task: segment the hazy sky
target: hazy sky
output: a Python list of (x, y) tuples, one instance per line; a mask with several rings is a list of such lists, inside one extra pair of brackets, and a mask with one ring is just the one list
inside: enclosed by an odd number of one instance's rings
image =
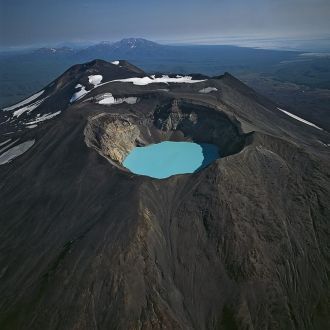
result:
[(277, 37), (299, 37), (308, 38), (330, 33), (330, 0), (120, 0), (116, 1), (112, 0), (0, 0), (0, 46), (11, 46), (34, 45), (57, 43), (65, 41), (86, 41), (117, 40), (124, 37), (143, 37), (158, 41), (193, 41), (199, 39), (232, 36), (238, 37), (247, 36), (259, 36), (268, 38)]

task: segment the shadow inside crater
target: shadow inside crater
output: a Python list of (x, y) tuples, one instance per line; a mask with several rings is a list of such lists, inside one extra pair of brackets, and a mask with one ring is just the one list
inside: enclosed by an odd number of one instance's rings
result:
[(220, 158), (221, 158), (220, 150), (219, 149), (217, 145), (206, 143), (197, 143), (201, 146), (203, 155), (204, 158), (202, 164), (194, 171), (197, 172), (201, 170), (209, 165), (216, 160)]
[(241, 130), (240, 123), (234, 117), (230, 117), (225, 113), (210, 106), (198, 104), (181, 100), (170, 100), (172, 101), (162, 103), (154, 109), (150, 109), (149, 113), (139, 118), (130, 114), (102, 114), (102, 116), (96, 116), (90, 119), (85, 129), (85, 140), (87, 145), (95, 149), (103, 156), (109, 160), (111, 164), (123, 170), (127, 171), (123, 163), (129, 153), (136, 147), (148, 146), (149, 145), (166, 141), (181, 142), (188, 141), (193, 142), (201, 146), (203, 155), (203, 160), (200, 166), (198, 166), (194, 172), (198, 172), (209, 165), (217, 159), (222, 158), (238, 153), (249, 143), (248, 134), (244, 134)]

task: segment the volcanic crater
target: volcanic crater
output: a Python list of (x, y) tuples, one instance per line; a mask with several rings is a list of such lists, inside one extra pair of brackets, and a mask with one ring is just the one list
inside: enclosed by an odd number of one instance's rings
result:
[(110, 163), (123, 170), (128, 171), (123, 165), (123, 162), (129, 153), (136, 147), (141, 147), (166, 141), (205, 143), (216, 145), (219, 149), (222, 158), (228, 156), (235, 154), (240, 152), (248, 142), (248, 136), (253, 133), (246, 134), (242, 132), (239, 121), (234, 118), (230, 118), (227, 114), (208, 105), (203, 105), (191, 100), (179, 99), (172, 99), (157, 106), (155, 110), (150, 112), (141, 118), (134, 114), (102, 113), (95, 116), (89, 116), (85, 131), (85, 141), (88, 146), (96, 150), (99, 154), (108, 159)]
[[(197, 76), (175, 82), (175, 75), (160, 82), (124, 60), (114, 64), (96, 60), (89, 63), (74, 66), (40, 92), (0, 113), (0, 135), (1, 155), (28, 141), (35, 141), (28, 150), (0, 166), (0, 252), (0, 293), (0, 329), (225, 329), (329, 329), (329, 267), (330, 169), (330, 133), (295, 118), (280, 110), (276, 104), (260, 95), (229, 74), (211, 78)], [(191, 175), (175, 175), (164, 181), (130, 173), (123, 165), (124, 158), (136, 147), (159, 143), (163, 141), (178, 141), (215, 144), (219, 149), (221, 158), (199, 172)], [(99, 104), (99, 95), (107, 95), (110, 101), (136, 96), (137, 103)], [(89, 78), (103, 76), (101, 85), (88, 85)], [(73, 100), (79, 85), (86, 87), (86, 93)], [(135, 85), (134, 81), (145, 82), (149, 84)]]

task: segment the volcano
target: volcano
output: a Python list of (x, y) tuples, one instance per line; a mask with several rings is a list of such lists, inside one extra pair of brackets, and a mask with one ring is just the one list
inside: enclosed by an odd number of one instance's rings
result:
[[(0, 329), (306, 329), (329, 329), (329, 224), (330, 214), (329, 191), (330, 133), (290, 113), (257, 93), (228, 73), (217, 77), (198, 75), (149, 75), (126, 61), (94, 61), (73, 66), (57, 79), (28, 99), (0, 111)], [(142, 147), (166, 141), (205, 143), (217, 146), (222, 156), (195, 173), (175, 175), (165, 179), (158, 179), (132, 173), (122, 165), (128, 154), (136, 147)]]

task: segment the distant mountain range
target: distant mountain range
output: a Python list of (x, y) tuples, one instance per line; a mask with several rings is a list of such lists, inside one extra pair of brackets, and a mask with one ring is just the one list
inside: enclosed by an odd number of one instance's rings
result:
[(50, 55), (55, 56), (64, 54), (78, 57), (82, 57), (100, 55), (101, 57), (108, 56), (117, 55), (121, 55), (125, 53), (136, 53), (150, 51), (154, 52), (155, 51), (168, 49), (173, 47), (169, 46), (163, 45), (141, 38), (127, 38), (119, 41), (115, 42), (104, 41), (90, 46), (79, 48), (65, 46), (57, 47), (43, 47), (34, 50), (30, 52), (35, 55)]
[(330, 81), (329, 77), (330, 63), (330, 58), (312, 55), (303, 57), (301, 52), (271, 50), (223, 45), (186, 45), (177, 46), (161, 44), (141, 38), (127, 38), (116, 42), (104, 41), (93, 45), (65, 43), (55, 47), (45, 47), (19, 53), (0, 53), (0, 106), (4, 107), (26, 97), (41, 88), (74, 64), (99, 59), (108, 61), (127, 60), (151, 74), (159, 72), (188, 74), (193, 72), (197, 72), (211, 76), (220, 75), (227, 71), (233, 73), (245, 82), (284, 106), (291, 106), (291, 110), (326, 128), (330, 128), (330, 119), (328, 113), (330, 98)]
[(190, 45), (182, 46), (165, 45), (141, 38), (127, 38), (116, 42), (112, 42), (104, 41), (94, 45), (76, 48), (73, 45), (69, 46), (64, 44), (60, 47), (44, 47), (15, 54), (11, 53), (0, 53), (0, 59), (6, 60), (29, 61), (33, 61), (37, 62), (44, 61), (62, 61), (66, 61), (66, 65), (72, 65), (76, 63), (88, 61), (95, 59), (101, 59), (109, 61), (124, 59), (132, 62), (148, 71), (171, 72), (177, 72), (188, 73), (194, 71), (209, 75), (221, 74), (225, 71), (237, 72), (237, 70), (266, 67), (280, 63), (284, 61), (293, 61), (301, 52), (284, 51), (280, 51), (224, 45)]
[(81, 59), (104, 58), (109, 57), (113, 57), (124, 58), (134, 56), (142, 56), (140, 57), (151, 56), (166, 55), (173, 47), (165, 45), (161, 45), (157, 43), (145, 39), (139, 38), (127, 38), (114, 43), (104, 42), (91, 46), (77, 52), (76, 55)]
[[(289, 60), (297, 56), (298, 52), (279, 51), (251, 48), (243, 48), (235, 46), (222, 45), (200, 46), (193, 45), (179, 46), (165, 45), (141, 38), (128, 38), (115, 42), (104, 41), (97, 44), (81, 48), (77, 48), (64, 46), (58, 47), (43, 47), (32, 51), (28, 54), (23, 55), (37, 59), (48, 57), (52, 59), (63, 58), (75, 62), (92, 60), (96, 58), (107, 60), (124, 59), (143, 62), (148, 61), (149, 65), (152, 65), (152, 61), (161, 59), (165, 61), (185, 61), (190, 62), (216, 60), (221, 60), (222, 65), (244, 65), (250, 65), (256, 61), (260, 64), (265, 65), (284, 60)], [(212, 72), (203, 72), (209, 74)]]

